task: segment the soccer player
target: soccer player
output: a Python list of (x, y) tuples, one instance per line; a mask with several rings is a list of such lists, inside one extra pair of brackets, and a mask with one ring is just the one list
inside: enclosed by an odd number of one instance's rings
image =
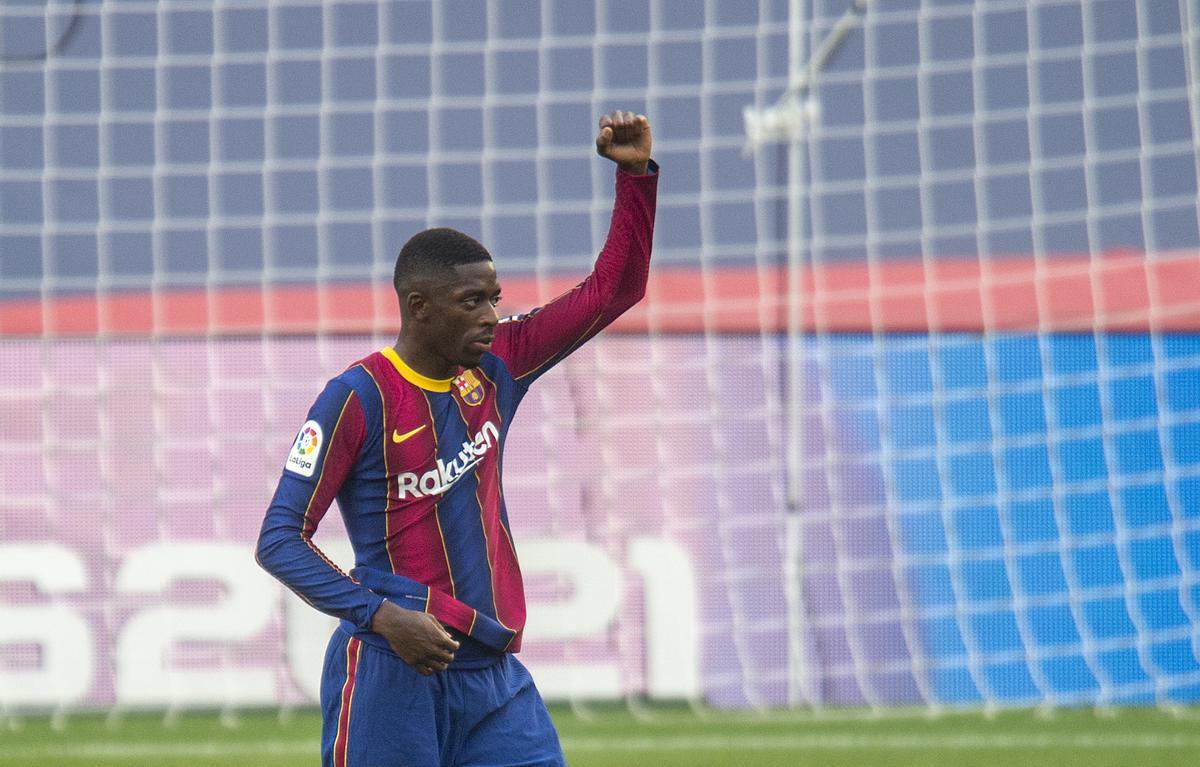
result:
[[(359, 360), (326, 384), (294, 441), (258, 541), (257, 558), (261, 565), (315, 608), (342, 619), (327, 648), (321, 691), (323, 718), (322, 756), (325, 766), (403, 764), (413, 767), (564, 764), (558, 737), (529, 674), (513, 654), (519, 649), (526, 613), (522, 581), (506, 512), (500, 475), (503, 444), (517, 406), (535, 380), (637, 302), (644, 294), (651, 250), (658, 170), (651, 158), (651, 128), (645, 116), (618, 111), (600, 118), (596, 152), (616, 163), (616, 199), (608, 236), (591, 274), (575, 288), (529, 313), (501, 320), (495, 311), (502, 292), (490, 254), (481, 243), (454, 229), (430, 229), (414, 235), (401, 249), (393, 273), (402, 321), (396, 344)], [(356, 566), (346, 575), (310, 541), (335, 497), (355, 552)]]

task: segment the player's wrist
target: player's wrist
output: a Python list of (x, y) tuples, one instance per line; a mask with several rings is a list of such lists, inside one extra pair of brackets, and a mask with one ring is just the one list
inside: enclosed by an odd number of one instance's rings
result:
[(381, 601), (371, 618), (369, 628), (372, 631), (379, 633), (379, 628), (385, 624), (394, 624), (397, 619), (402, 619), (405, 609), (396, 604), (385, 599)]
[(618, 162), (618, 168), (627, 173), (634, 175), (644, 175), (648, 172), (649, 164), (648, 160), (637, 162)]

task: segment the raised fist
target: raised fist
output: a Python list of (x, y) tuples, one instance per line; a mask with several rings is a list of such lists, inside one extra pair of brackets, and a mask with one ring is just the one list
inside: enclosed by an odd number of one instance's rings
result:
[(651, 129), (647, 118), (643, 115), (620, 111), (601, 116), (599, 123), (599, 132), (596, 139), (596, 147), (598, 154), (614, 161), (625, 171), (640, 175), (646, 173), (652, 145)]

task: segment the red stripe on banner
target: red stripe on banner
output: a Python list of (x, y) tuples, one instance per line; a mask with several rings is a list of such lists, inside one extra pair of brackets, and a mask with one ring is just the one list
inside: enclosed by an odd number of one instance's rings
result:
[(347, 644), (347, 666), (346, 677), (341, 694), (341, 706), (338, 723), (338, 729), (334, 744), (334, 767), (345, 767), (347, 760), (350, 716), (355, 685), (357, 668), (361, 649), (361, 641), (352, 637)]
[[(1027, 330), (1072, 331), (1099, 329), (1119, 331), (1200, 330), (1200, 253), (1194, 250), (1148, 254), (1116, 249), (1097, 256), (1061, 254), (1041, 259), (1025, 256), (986, 259), (888, 260), (871, 265), (862, 260), (803, 269), (799, 275), (802, 328), (830, 332)], [(159, 335), (235, 334), (394, 333), (400, 321), (391, 286), (355, 283), (314, 286), (236, 287), (23, 299), (0, 302), (0, 336)], [(779, 331), (788, 327), (788, 279), (783, 268), (745, 266), (708, 269), (663, 267), (653, 268), (646, 299), (615, 322), (614, 329), (635, 332), (740, 332)], [(506, 312), (515, 313), (548, 301), (576, 283), (582, 275), (542, 279), (523, 275), (503, 279)]]

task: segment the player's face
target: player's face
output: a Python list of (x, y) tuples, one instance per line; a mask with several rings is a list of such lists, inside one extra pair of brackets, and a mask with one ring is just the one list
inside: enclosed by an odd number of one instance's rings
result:
[(435, 341), (439, 355), (452, 364), (470, 367), (478, 365), (484, 353), (490, 349), (498, 319), (496, 307), (500, 299), (501, 290), (493, 262), (487, 260), (455, 266), (455, 278), (436, 291), (433, 306), (438, 320)]

